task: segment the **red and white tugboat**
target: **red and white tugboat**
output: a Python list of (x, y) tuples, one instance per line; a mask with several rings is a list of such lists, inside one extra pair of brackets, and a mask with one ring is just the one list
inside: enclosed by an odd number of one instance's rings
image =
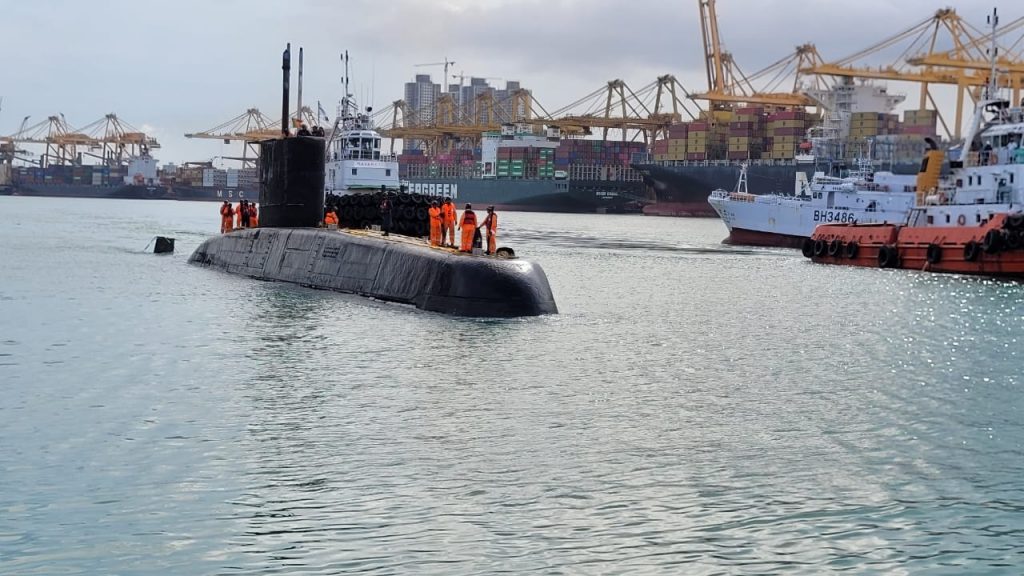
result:
[[(990, 80), (985, 96), (978, 104), (958, 160), (950, 161), (950, 176), (940, 179), (940, 170), (944, 155), (931, 141), (916, 182), (917, 194), (915, 204), (904, 223), (819, 225), (802, 247), (804, 255), (819, 263), (924, 270), (928, 271), (1024, 278), (1024, 109), (996, 96), (995, 50), (993, 46)], [(990, 21), (995, 35), (997, 17), (994, 11)]]

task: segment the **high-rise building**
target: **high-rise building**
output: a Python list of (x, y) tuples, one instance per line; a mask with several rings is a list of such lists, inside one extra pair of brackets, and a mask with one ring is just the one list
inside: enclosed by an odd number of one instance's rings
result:
[(421, 123), (429, 123), (433, 121), (437, 102), (441, 93), (441, 86), (432, 81), (430, 75), (424, 74), (415, 75), (414, 81), (405, 84), (405, 92), (404, 99), (409, 110), (414, 112), (417, 120)]
[[(467, 120), (483, 124), (489, 120), (484, 109), (477, 109), (477, 99), (482, 95), (489, 93), (494, 103), (495, 116), (490, 121), (500, 122), (517, 120), (523, 117), (526, 111), (521, 105), (517, 111), (513, 109), (513, 95), (522, 88), (519, 81), (507, 81), (504, 88), (498, 89), (490, 85), (485, 77), (469, 77), (468, 85), (456, 84), (449, 85), (447, 94), (451, 96), (457, 107), (464, 111)], [(405, 84), (404, 98), (409, 112), (408, 125), (432, 123), (435, 119), (438, 101), (443, 93), (441, 85), (433, 82), (429, 74), (417, 74), (413, 81)], [(403, 143), (404, 149), (423, 149), (424, 143), (418, 140), (408, 140)]]

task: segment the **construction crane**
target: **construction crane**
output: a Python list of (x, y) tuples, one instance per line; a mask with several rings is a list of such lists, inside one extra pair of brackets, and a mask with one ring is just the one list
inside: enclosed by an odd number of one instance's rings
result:
[[(813, 44), (805, 44), (796, 48), (795, 52), (748, 76), (742, 72), (730, 53), (724, 49), (719, 30), (715, 0), (698, 0), (701, 19), (703, 45), (708, 88), (706, 92), (691, 95), (692, 99), (708, 100), (710, 110), (726, 110), (739, 103), (770, 105), (784, 107), (814, 106), (815, 102), (801, 92), (802, 80), (801, 69), (820, 62), (820, 58)], [(784, 81), (794, 77), (792, 88), (787, 92), (772, 91), (779, 89)], [(767, 82), (760, 88), (755, 87), (755, 82)]]
[(433, 63), (429, 63), (415, 64), (416, 67), (444, 66), (444, 79), (443, 77), (444, 86), (443, 91), (446, 92), (448, 91), (447, 84), (448, 86), (449, 67), (453, 66), (457, 62), (453, 61), (449, 61), (446, 56), (443, 62)]
[(470, 75), (466, 75), (462, 70), (459, 74), (452, 74), (451, 78), (455, 79), (459, 79), (459, 84), (460, 90), (464, 85), (464, 80), (466, 77), (482, 79), (486, 81), (501, 81), (505, 79), (498, 77), (483, 77)]
[[(953, 9), (944, 7), (925, 19), (862, 50), (841, 59), (804, 68), (801, 72), (844, 78), (876, 79), (916, 83), (920, 85), (919, 109), (926, 109), (929, 105), (936, 110), (941, 127), (948, 137), (959, 139), (963, 122), (965, 95), (976, 101), (980, 89), (988, 84), (990, 62), (986, 52), (987, 44), (993, 40), (959, 17)], [(948, 85), (956, 88), (955, 116), (950, 123), (939, 110), (931, 91), (932, 85)], [(999, 85), (1015, 90), (1015, 100), (1019, 97), (1022, 78), (1021, 63), (1019, 57), (1002, 61), (1001, 66), (1008, 72), (998, 78)], [(872, 59), (877, 60), (894, 52), (898, 55), (887, 64), (872, 66), (857, 63)], [(1011, 35), (1024, 24), (1016, 20), (1013, 25), (996, 32), (997, 36)], [(1000, 52), (1013, 54), (1012, 49)], [(1019, 38), (1012, 46), (1020, 45)]]

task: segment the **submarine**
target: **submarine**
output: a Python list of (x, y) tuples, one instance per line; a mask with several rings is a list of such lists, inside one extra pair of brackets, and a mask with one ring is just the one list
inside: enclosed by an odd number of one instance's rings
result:
[(259, 228), (240, 229), (206, 239), (190, 256), (188, 263), (265, 281), (276, 281), (364, 296), (384, 301), (409, 304), (423, 310), (459, 316), (503, 318), (557, 314), (557, 307), (546, 276), (539, 264), (521, 259), (462, 253), (430, 245), (421, 238), (393, 234), (386, 236), (374, 230), (321, 228), (325, 198), (326, 141), (322, 136), (292, 135), (288, 128), (289, 107), (290, 45), (283, 52), (282, 136), (259, 142), (260, 221)]

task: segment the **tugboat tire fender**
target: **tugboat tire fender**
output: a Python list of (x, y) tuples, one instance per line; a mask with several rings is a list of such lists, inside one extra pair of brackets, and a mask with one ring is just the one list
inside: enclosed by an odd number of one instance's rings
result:
[(831, 241), (828, 246), (827, 252), (830, 257), (836, 257), (842, 254), (842, 250), (843, 246), (842, 242), (837, 238)]
[(1000, 230), (990, 229), (985, 235), (982, 243), (982, 247), (985, 252), (990, 254), (998, 252), (1002, 245), (1002, 235)]
[(846, 246), (844, 251), (847, 258), (852, 259), (857, 257), (859, 247), (856, 241), (850, 241)]
[(940, 245), (934, 244), (928, 244), (926, 251), (926, 259), (929, 264), (936, 264), (941, 261), (942, 255), (942, 249)]
[(814, 256), (820, 256), (824, 254), (826, 250), (826, 245), (824, 241), (820, 239), (814, 240), (813, 252)]
[(878, 256), (878, 265), (882, 268), (889, 268), (897, 265), (898, 255), (895, 248), (890, 246), (883, 246), (879, 249)]
[(973, 241), (968, 241), (964, 246), (964, 252), (963, 256), (965, 261), (971, 262), (977, 259), (979, 252), (979, 244)]
[(804, 238), (801, 248), (802, 253), (804, 257), (809, 258), (813, 255), (814, 246), (815, 242), (809, 238)]

